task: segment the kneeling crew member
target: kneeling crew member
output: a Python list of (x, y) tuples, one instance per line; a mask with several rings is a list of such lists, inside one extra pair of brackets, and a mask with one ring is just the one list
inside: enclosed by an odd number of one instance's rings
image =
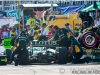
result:
[(77, 64), (86, 63), (84, 62), (89, 63), (84, 57), (84, 59), (80, 59), (83, 55), (83, 51), (82, 47), (78, 41), (72, 36), (70, 38), (71, 42), (71, 46), (70, 46), (68, 51), (73, 54), (74, 57), (73, 62), (75, 64)]
[[(24, 31), (22, 31), (20, 35), (20, 36), (17, 37), (15, 41), (15, 44), (17, 48), (12, 54), (10, 63), (11, 62), (14, 60), (14, 55), (17, 54), (18, 55), (16, 61), (15, 62), (15, 66), (18, 66), (21, 56), (26, 52), (26, 48), (29, 43), (29, 39), (26, 35)], [(17, 44), (19, 44), (18, 48), (17, 45)]]

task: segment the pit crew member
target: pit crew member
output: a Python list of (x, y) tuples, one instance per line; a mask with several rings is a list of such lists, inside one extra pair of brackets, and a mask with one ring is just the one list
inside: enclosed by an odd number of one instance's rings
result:
[(74, 57), (73, 62), (75, 64), (81, 64), (87, 62), (85, 63), (89, 63), (89, 62), (86, 58), (80, 59), (83, 55), (83, 50), (81, 44), (72, 36), (70, 37), (71, 45), (71, 47), (70, 45), (68, 52), (69, 50), (70, 54), (71, 52)]
[[(12, 62), (14, 59), (15, 54), (17, 54), (17, 58), (15, 62), (15, 66), (18, 66), (21, 56), (26, 52), (26, 48), (29, 43), (29, 39), (26, 35), (24, 31), (22, 31), (20, 35), (21, 36), (18, 36), (15, 40), (15, 44), (17, 48), (16, 49), (12, 54), (11, 59), (9, 63), (13, 63)], [(19, 44), (18, 46), (16, 45)]]

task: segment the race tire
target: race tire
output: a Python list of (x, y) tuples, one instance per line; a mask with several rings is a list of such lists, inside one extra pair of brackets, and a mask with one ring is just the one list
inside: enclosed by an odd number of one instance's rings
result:
[(67, 48), (65, 47), (61, 47), (63, 48), (59, 48), (58, 60), (58, 64), (66, 64), (67, 63), (68, 53)]
[(27, 50), (22, 56), (20, 60), (19, 65), (28, 65), (29, 63), (29, 55)]
[(84, 32), (79, 39), (80, 44), (84, 47), (88, 49), (90, 49), (97, 46), (98, 42), (98, 38), (95, 33), (95, 36), (94, 33), (91, 31), (87, 31), (89, 32)]

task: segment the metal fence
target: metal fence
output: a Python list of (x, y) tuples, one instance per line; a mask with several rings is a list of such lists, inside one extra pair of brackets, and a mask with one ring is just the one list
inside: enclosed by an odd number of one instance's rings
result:
[[(53, 3), (56, 3), (60, 6), (75, 5), (88, 4), (93, 4), (94, 2), (95, 1), (100, 1), (100, 0), (57, 0), (53, 0)], [(18, 8), (18, 2), (19, 0), (0, 0), (0, 10), (14, 10)], [(41, 3), (42, 4), (47, 3), (51, 3), (52, 0), (37, 0), (39, 1), (33, 0), (20, 0), (21, 5), (22, 4), (35, 4), (39, 3), (37, 4)]]

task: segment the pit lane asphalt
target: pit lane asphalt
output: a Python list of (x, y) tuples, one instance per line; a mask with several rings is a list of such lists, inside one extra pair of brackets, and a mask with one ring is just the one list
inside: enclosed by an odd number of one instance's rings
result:
[[(25, 65), (21, 66), (23, 65), (15, 66), (13, 64), (11, 65), (0, 66), (0, 75), (68, 75), (66, 74), (71, 75), (72, 75), (72, 69), (74, 69), (81, 68), (79, 69), (86, 68), (90, 68), (88, 69), (92, 68), (96, 69), (99, 68), (100, 70), (100, 65), (96, 63), (92, 64), (94, 63), (84, 64), (75, 64), (67, 63), (69, 64), (61, 65), (56, 64), (46, 65)], [(93, 75), (100, 75), (100, 71), (99, 74), (90, 74)], [(77, 75), (79, 74), (75, 74), (73, 75)], [(83, 75), (85, 74), (81, 74), (79, 75)], [(85, 75), (87, 75), (86, 73)]]

